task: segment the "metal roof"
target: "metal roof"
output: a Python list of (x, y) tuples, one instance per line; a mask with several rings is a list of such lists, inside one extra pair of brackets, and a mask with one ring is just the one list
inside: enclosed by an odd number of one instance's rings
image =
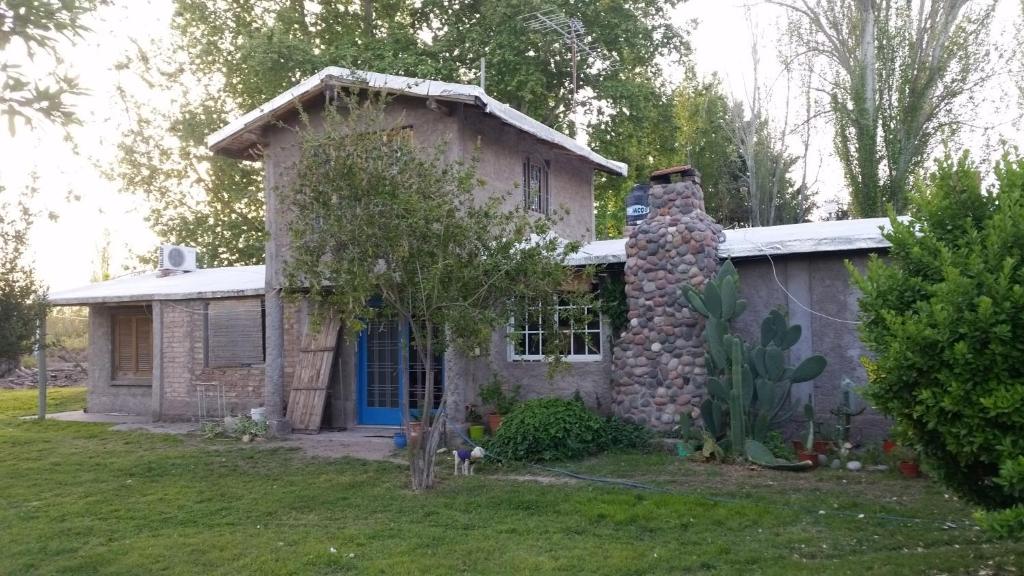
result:
[(263, 295), (265, 291), (265, 266), (259, 265), (203, 269), (192, 272), (161, 276), (155, 271), (92, 284), (78, 288), (50, 293), (49, 303), (60, 306), (162, 300), (206, 299)]
[[(161, 277), (153, 272), (92, 284), (79, 288), (51, 293), (50, 303), (57, 305), (76, 305), (163, 300), (207, 299), (263, 295), (265, 291), (265, 266), (253, 266), (201, 269), (194, 272)], [(881, 232), (890, 228), (888, 218), (809, 223), (729, 230), (725, 231), (726, 239), (718, 248), (721, 258), (737, 258), (882, 249), (890, 247)], [(626, 238), (589, 242), (577, 253), (567, 259), (566, 263), (571, 266), (618, 263), (626, 262)]]
[(271, 122), (279, 115), (294, 108), (297, 103), (303, 103), (320, 94), (325, 88), (338, 86), (359, 89), (373, 89), (410, 96), (458, 102), (479, 106), (485, 113), (493, 115), (505, 123), (562, 148), (591, 162), (596, 168), (615, 175), (627, 176), (628, 166), (623, 163), (607, 159), (575, 140), (491, 97), (479, 86), (361, 71), (338, 67), (328, 67), (258, 107), (248, 112), (207, 137), (207, 145), (213, 152), (232, 157), (240, 158), (259, 141), (257, 130)]
[[(873, 218), (850, 220), (804, 223), (798, 224), (725, 230), (725, 241), (720, 244), (718, 251), (721, 258), (740, 258), (794, 254), (880, 249), (889, 248), (890, 244), (882, 235), (882, 230), (887, 230), (891, 227), (888, 218)], [(619, 238), (588, 243), (577, 253), (568, 259), (569, 265), (580, 265), (622, 263), (626, 261), (626, 238)]]

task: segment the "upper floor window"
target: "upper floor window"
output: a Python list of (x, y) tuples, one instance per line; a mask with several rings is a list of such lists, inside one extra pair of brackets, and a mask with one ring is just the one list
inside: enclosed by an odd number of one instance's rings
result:
[(528, 157), (524, 162), (523, 179), (524, 205), (527, 210), (547, 215), (549, 207), (548, 168), (547, 162)]

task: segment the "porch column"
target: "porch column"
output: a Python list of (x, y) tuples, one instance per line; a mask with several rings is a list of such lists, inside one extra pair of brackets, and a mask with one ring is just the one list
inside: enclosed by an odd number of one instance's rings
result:
[(153, 359), (151, 393), (151, 420), (159, 421), (162, 415), (163, 380), (162, 375), (163, 328), (162, 301), (152, 301), (152, 317)]
[(38, 420), (45, 420), (47, 407), (47, 386), (48, 378), (46, 358), (46, 311), (43, 307), (38, 322), (37, 364), (38, 374)]
[(284, 371), (283, 304), (280, 288), (275, 289), (268, 286), (265, 298), (266, 326), (266, 348), (265, 371), (264, 402), (270, 435), (278, 436), (290, 433), (290, 426), (284, 415)]

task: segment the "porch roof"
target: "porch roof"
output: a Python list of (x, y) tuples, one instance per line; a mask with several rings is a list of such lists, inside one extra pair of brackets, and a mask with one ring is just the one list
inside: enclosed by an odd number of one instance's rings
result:
[(154, 270), (68, 290), (54, 292), (49, 295), (49, 303), (60, 306), (81, 305), (105, 303), (140, 302), (159, 300), (176, 300), (222, 298), (264, 295), (265, 290), (265, 266), (259, 265), (202, 269), (191, 272), (161, 276)]

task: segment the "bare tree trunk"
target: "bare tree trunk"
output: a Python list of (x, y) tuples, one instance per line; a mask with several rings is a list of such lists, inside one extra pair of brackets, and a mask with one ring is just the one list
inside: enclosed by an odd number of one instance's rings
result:
[(360, 0), (361, 12), (362, 28), (363, 35), (365, 39), (371, 39), (375, 37), (374, 28), (374, 0)]
[[(431, 322), (426, 321), (422, 328), (410, 318), (409, 325), (416, 350), (423, 360), (424, 370), (423, 390), (419, 399), (422, 430), (416, 442), (410, 445), (410, 462), (413, 491), (421, 491), (433, 487), (435, 480), (435, 464), (437, 452), (442, 436), (447, 395), (447, 388), (442, 395), (441, 405), (435, 417), (433, 413), (434, 327)], [(405, 397), (406, 409), (408, 411), (408, 401)]]

